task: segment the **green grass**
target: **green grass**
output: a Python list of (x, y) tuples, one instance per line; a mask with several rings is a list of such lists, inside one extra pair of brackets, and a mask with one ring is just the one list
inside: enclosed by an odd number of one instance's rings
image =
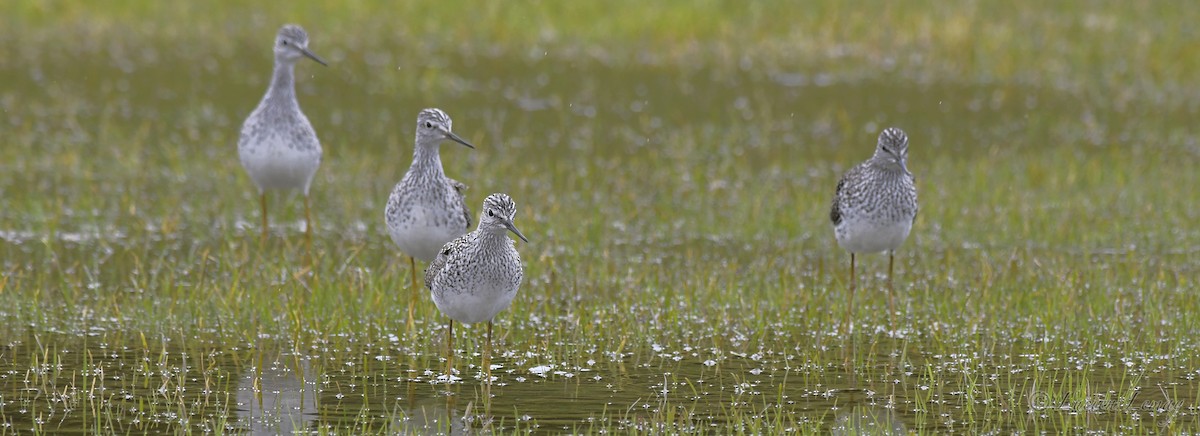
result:
[[(248, 8), (240, 3), (20, 2), (0, 17), (0, 125), (0, 431), (233, 432), (289, 423), (319, 432), (395, 432), (419, 427), (513, 432), (776, 433), (871, 432), (877, 428), (943, 432), (1107, 430), (1134, 433), (1195, 431), (1198, 394), (1200, 220), (1200, 151), (1193, 138), (1198, 72), (1194, 8), (1120, 2), (826, 4), (643, 2), (488, 4), (409, 2), (380, 9), (368, 3), (308, 2)], [(443, 364), (444, 320), (422, 291), (414, 332), (405, 331), (409, 268), (382, 228), (382, 201), (409, 165), (414, 114), (429, 105), (444, 108), (476, 150), (445, 147), (446, 173), (469, 184), (468, 200), (474, 208), (491, 192), (507, 192), (517, 201), (527, 279), (513, 305), (497, 318), (499, 382), (486, 393), (478, 381), (482, 328), (456, 328), (461, 385), (431, 385)], [(318, 260), (309, 268), (303, 254), (300, 198), (272, 197), (272, 239), (260, 247), (256, 195), (233, 154), (240, 123), (260, 98), (268, 78), (270, 37), (281, 22), (301, 22), (330, 66), (298, 65), (299, 98), (326, 149), (314, 187)], [(915, 231), (897, 255), (899, 318), (887, 316), (883, 256), (862, 256), (852, 335), (839, 325), (846, 308), (847, 256), (834, 243), (827, 210), (837, 176), (869, 154), (878, 130), (891, 124), (907, 130), (922, 203)], [(296, 415), (273, 393), (315, 393)]]

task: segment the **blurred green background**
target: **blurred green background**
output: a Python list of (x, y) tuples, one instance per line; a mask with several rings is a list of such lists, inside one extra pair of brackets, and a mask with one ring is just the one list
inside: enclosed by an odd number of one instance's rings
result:
[[(1200, 7), (1168, 2), (732, 2), (712, 1), (504, 2), (82, 2), (17, 0), (0, 6), (0, 275), (0, 376), (0, 421), (12, 429), (253, 430), (260, 420), (229, 393), (255, 392), (269, 363), (319, 379), (319, 402), (303, 421), (313, 430), (403, 431), (416, 406), (452, 393), (451, 414), (479, 417), (470, 427), (503, 431), (831, 431), (870, 432), (849, 412), (882, 405), (889, 427), (920, 431), (1140, 431), (1195, 425), (1200, 256), (1199, 146), (1193, 131), (1200, 105)], [(423, 370), (440, 366), (444, 319), (427, 300), (419, 308), (417, 329), (404, 331), (409, 270), (383, 229), (383, 202), (410, 163), (414, 117), (423, 107), (441, 107), (476, 150), (446, 147), (441, 154), (448, 175), (468, 184), (473, 209), (491, 192), (507, 192), (518, 202), (517, 224), (532, 242), (518, 245), (527, 267), (526, 283), (512, 307), (499, 315), (501, 387), (481, 397), (477, 378), (453, 387), (430, 385)], [(313, 188), (319, 260), (309, 267), (301, 254), (302, 209), (298, 197), (272, 198), (272, 240), (259, 247), (256, 192), (236, 159), (237, 131), (269, 83), (272, 37), (282, 23), (301, 23), (329, 68), (305, 61), (296, 66), (299, 99), (326, 151)], [(853, 334), (838, 325), (846, 307), (847, 257), (834, 243), (827, 210), (838, 176), (870, 154), (880, 129), (905, 128), (921, 197), (921, 216), (896, 261), (901, 312), (892, 320), (882, 293), (884, 256), (863, 256)], [(1190, 407), (1172, 414), (1029, 412), (1029, 396), (1047, 390), (1076, 399), (1160, 391)], [(84, 389), (80, 374), (108, 371), (92, 384), (131, 396), (52, 398), (51, 393)], [(478, 328), (460, 335), (462, 371), (475, 372)], [(188, 394), (156, 395), (162, 374), (177, 374)], [(160, 371), (130, 370), (153, 355)], [(546, 364), (570, 374), (529, 375)], [(191, 419), (185, 423), (155, 414), (156, 407)], [(462, 409), (478, 400), (499, 413)], [(211, 356), (199, 369), (186, 356)]]

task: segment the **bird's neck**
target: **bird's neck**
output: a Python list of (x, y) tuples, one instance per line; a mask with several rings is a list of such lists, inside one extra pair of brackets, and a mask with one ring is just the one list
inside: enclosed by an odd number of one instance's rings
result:
[(440, 177), (444, 176), (444, 174), (439, 152), (437, 145), (432, 146), (417, 144), (414, 150), (414, 154), (412, 168), (422, 176)]
[(287, 103), (296, 103), (296, 98), (295, 93), (294, 64), (290, 62), (285, 62), (277, 61), (275, 64), (271, 82), (264, 100), (269, 101), (281, 101)]
[(504, 228), (497, 229), (493, 228), (485, 228), (480, 233), (479, 246), (484, 249), (501, 249), (509, 243), (509, 239), (506, 235), (508, 230)]
[(900, 178), (905, 176), (904, 171), (897, 165), (893, 163), (886, 157), (876, 156), (878, 157), (873, 158), (871, 166), (874, 170), (886, 176), (891, 177)]

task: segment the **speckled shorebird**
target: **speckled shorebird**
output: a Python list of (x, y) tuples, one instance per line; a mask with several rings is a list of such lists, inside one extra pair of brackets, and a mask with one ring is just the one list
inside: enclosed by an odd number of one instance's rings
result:
[(495, 193), (485, 199), (477, 229), (455, 239), (444, 246), (426, 271), (425, 282), (438, 309), (450, 318), (447, 334), (447, 380), (453, 380), (453, 329), (454, 321), (472, 324), (487, 321), (487, 344), (484, 355), (485, 380), (490, 383), (490, 362), (493, 319), (499, 312), (508, 307), (516, 294), (523, 277), (523, 267), (513, 240), (505, 235), (509, 230), (523, 241), (529, 242), (513, 223), (517, 206), (507, 194)]
[(274, 43), (274, 72), (265, 96), (243, 124), (238, 143), (238, 152), (241, 163), (259, 190), (262, 220), (262, 239), (266, 239), (268, 232), (267, 190), (301, 190), (304, 196), (306, 238), (311, 256), (312, 228), (309, 190), (312, 179), (322, 160), (322, 148), (313, 128), (301, 110), (295, 94), (294, 64), (304, 56), (324, 65), (328, 64), (307, 48), (308, 36), (300, 26), (289, 24), (280, 28)]
[(888, 282), (889, 310), (894, 316), (893, 275), (894, 252), (909, 235), (918, 210), (917, 195), (913, 176), (906, 166), (908, 142), (906, 134), (900, 129), (892, 127), (883, 130), (879, 136), (876, 151), (871, 158), (850, 169), (838, 182), (830, 214), (837, 240), (840, 246), (850, 252), (850, 297), (846, 317), (846, 327), (849, 328), (855, 288), (855, 254), (887, 251), (889, 256)]
[(408, 328), (412, 331), (414, 306), (418, 296), (416, 258), (426, 262), (432, 261), (445, 244), (470, 230), (471, 216), (465, 200), (466, 185), (447, 177), (444, 172), (439, 153), (440, 144), (447, 139), (473, 149), (475, 147), (452, 132), (452, 119), (440, 109), (430, 108), (418, 112), (413, 160), (409, 169), (391, 192), (385, 208), (385, 220), (391, 239), (410, 258), (411, 276), (411, 294), (408, 309)]

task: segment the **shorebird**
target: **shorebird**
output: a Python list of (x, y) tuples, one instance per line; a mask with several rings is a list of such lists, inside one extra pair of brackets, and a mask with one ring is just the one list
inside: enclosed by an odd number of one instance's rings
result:
[(450, 318), (447, 334), (447, 381), (453, 380), (453, 326), (455, 321), (472, 324), (487, 321), (487, 339), (483, 363), (486, 382), (490, 384), (490, 365), (493, 319), (498, 313), (509, 306), (517, 292), (523, 277), (523, 267), (513, 240), (506, 235), (510, 231), (528, 244), (528, 240), (513, 223), (517, 206), (507, 194), (495, 193), (485, 199), (478, 226), (474, 231), (461, 236), (446, 244), (426, 270), (425, 282), (438, 309)]
[(440, 144), (447, 139), (471, 148), (475, 147), (452, 132), (452, 119), (440, 109), (430, 108), (420, 111), (418, 115), (412, 164), (404, 176), (394, 187), (388, 199), (385, 209), (385, 221), (392, 241), (409, 257), (411, 270), (411, 292), (408, 310), (407, 327), (412, 331), (414, 306), (418, 296), (416, 258), (426, 262), (431, 262), (446, 243), (467, 232), (472, 224), (470, 212), (465, 202), (466, 185), (447, 177), (444, 172), (439, 155)]
[(893, 277), (894, 251), (902, 244), (909, 234), (918, 211), (917, 194), (912, 173), (907, 168), (908, 137), (901, 129), (892, 127), (883, 130), (879, 136), (875, 152), (872, 157), (852, 168), (838, 181), (830, 215), (838, 245), (850, 252), (850, 297), (846, 317), (846, 325), (848, 330), (856, 285), (855, 278), (855, 254), (887, 251), (889, 258), (888, 278), (889, 310), (894, 315)]
[(287, 24), (280, 28), (275, 39), (274, 50), (274, 68), (271, 81), (264, 97), (243, 124), (238, 143), (238, 152), (241, 163), (259, 190), (262, 220), (262, 240), (266, 240), (268, 232), (267, 190), (301, 190), (304, 196), (306, 237), (310, 258), (312, 254), (312, 227), (309, 189), (314, 175), (322, 160), (322, 148), (313, 128), (301, 110), (295, 94), (294, 65), (305, 56), (327, 67), (326, 62), (309, 50), (307, 33), (298, 25)]

